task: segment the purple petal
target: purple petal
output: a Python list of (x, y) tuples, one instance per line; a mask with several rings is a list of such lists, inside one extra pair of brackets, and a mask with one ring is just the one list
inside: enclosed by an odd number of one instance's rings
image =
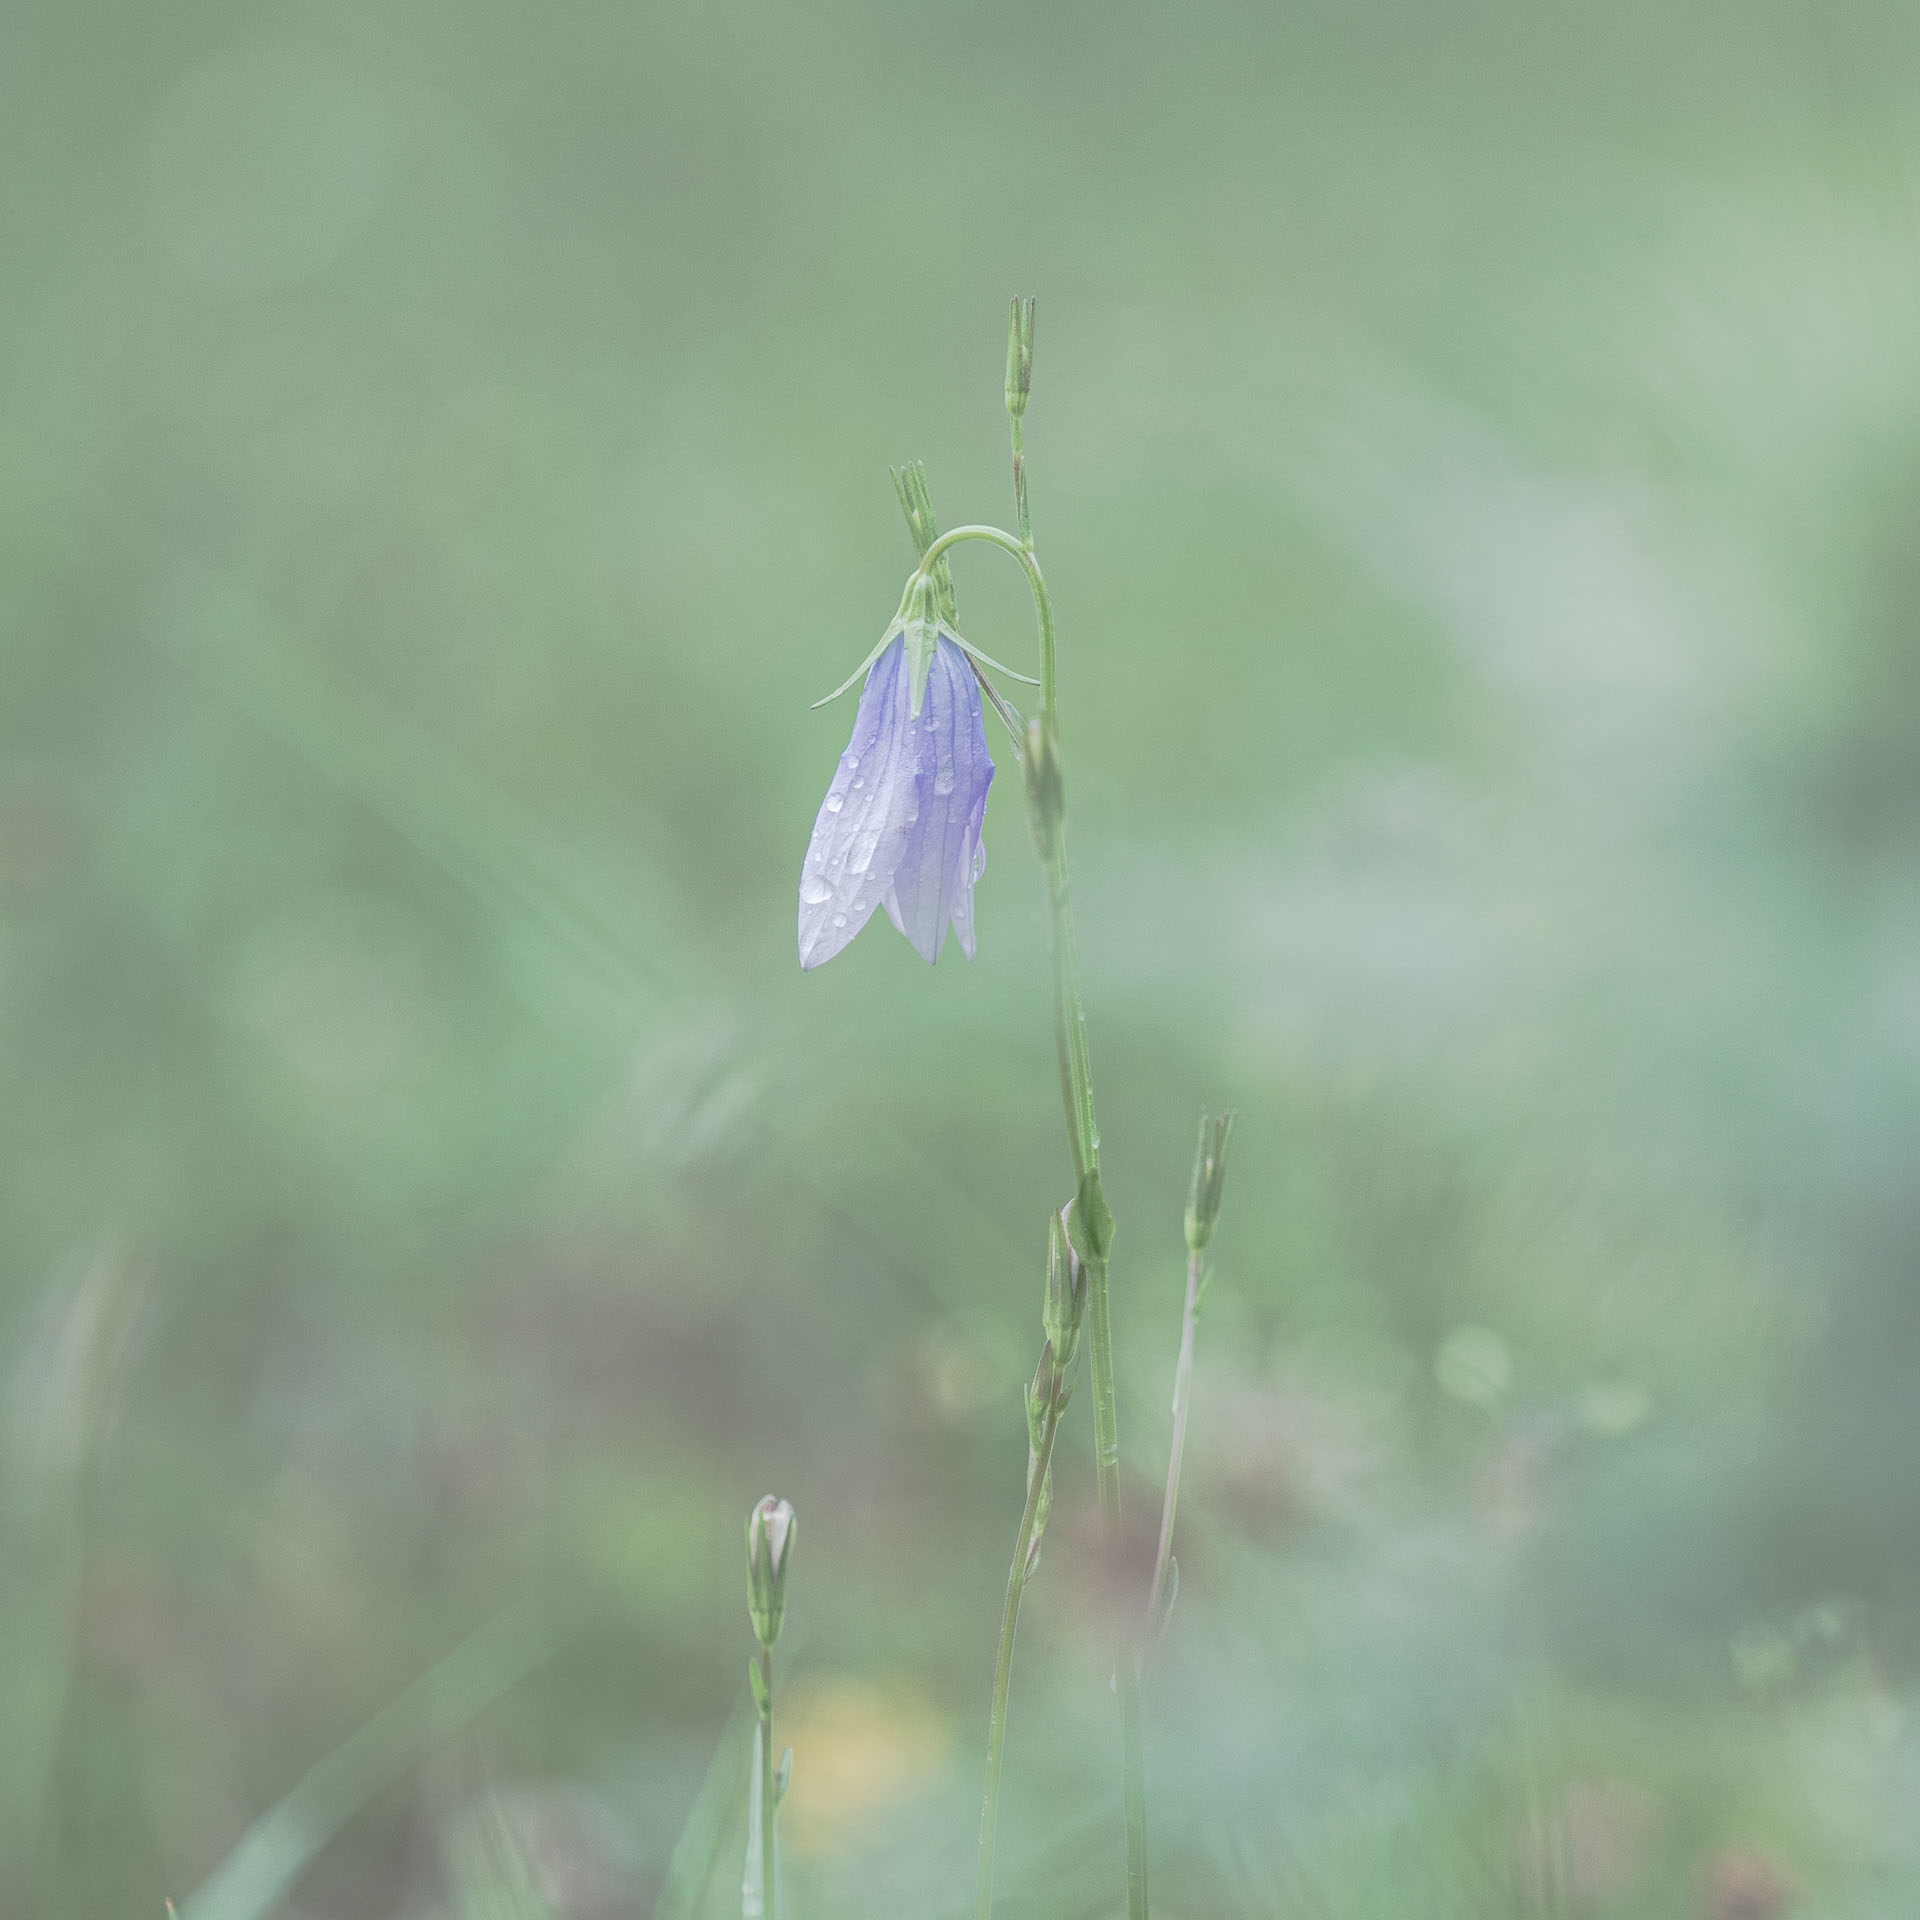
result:
[(889, 888), (904, 830), (900, 789), (909, 689), (903, 666), (904, 642), (896, 638), (874, 663), (862, 692), (851, 735), (817, 817), (803, 866), (799, 895), (798, 932), (800, 965), (807, 970), (835, 956), (855, 937)]
[(994, 766), (987, 752), (978, 687), (963, 652), (944, 637), (937, 642), (921, 718), (914, 731), (917, 748), (917, 800), (886, 905), (894, 923), (926, 961), (936, 960), (951, 924), (961, 932), (963, 950), (972, 956), (971, 889), (978, 870), (979, 836)]
[(965, 957), (971, 962), (975, 955), (975, 938), (973, 916), (973, 886), (984, 871), (987, 851), (980, 837), (986, 802), (984, 786), (969, 822), (968, 832), (973, 848), (970, 870), (958, 892), (952, 910), (952, 925)]

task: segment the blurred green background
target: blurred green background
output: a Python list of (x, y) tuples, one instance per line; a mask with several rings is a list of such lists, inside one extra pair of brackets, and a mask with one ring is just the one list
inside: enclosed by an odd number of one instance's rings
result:
[[(1169, 1920), (1566, 1915), (1711, 1920), (1920, 1912), (1920, 84), (1920, 12), (1847, 0), (956, 6), (15, 1), (0, 12), (0, 1192), (5, 1205), (0, 1513), (0, 1916), (95, 1920), (186, 1902), (312, 1765), (325, 1764), (241, 1862), (304, 1918), (737, 1913), (746, 1508), (774, 1489), (802, 1516), (781, 1674), (790, 1914), (823, 1917), (966, 1912), (993, 1637), (1019, 1501), (1046, 1211), (1068, 1195), (1046, 1007), (1043, 898), (1003, 743), (974, 963), (924, 968), (882, 920), (819, 974), (795, 967), (795, 879), (851, 710), (807, 711), (879, 637), (910, 560), (885, 466), (922, 456), (947, 521), (1011, 515), (1000, 388), (1007, 294), (1041, 298), (1028, 450), (1037, 538), (1057, 598), (1083, 965), (1114, 1210), (1122, 1440), (1143, 1522), (1165, 1462), (1191, 1128), (1203, 1102), (1241, 1111), (1201, 1346), (1177, 1607), (1149, 1686), (1158, 1909)], [(1016, 1668), (1001, 1885), (1010, 1920), (1113, 1912), (1120, 1841), (1083, 1391)], [(1003, 658), (1032, 658), (1019, 575), (976, 549), (956, 569), (968, 635)]]

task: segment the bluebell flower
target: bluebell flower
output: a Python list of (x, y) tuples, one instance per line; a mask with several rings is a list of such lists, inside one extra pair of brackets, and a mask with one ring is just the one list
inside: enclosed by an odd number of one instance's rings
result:
[(798, 936), (800, 964), (808, 970), (836, 956), (880, 907), (928, 963), (937, 960), (950, 926), (969, 960), (974, 956), (973, 888), (985, 865), (981, 833), (994, 764), (987, 751), (979, 686), (965, 649), (944, 625), (924, 617), (896, 624), (871, 662), (848, 744), (817, 816), (799, 886)]

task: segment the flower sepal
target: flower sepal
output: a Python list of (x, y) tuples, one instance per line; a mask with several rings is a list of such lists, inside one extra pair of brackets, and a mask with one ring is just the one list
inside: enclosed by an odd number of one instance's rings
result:
[(810, 704), (815, 711), (838, 700), (869, 672), (894, 639), (904, 639), (910, 673), (910, 718), (918, 718), (924, 703), (926, 685), (939, 639), (949, 640), (978, 670), (990, 670), (1023, 685), (1038, 686), (1036, 678), (1008, 667), (969, 642), (941, 611), (941, 586), (933, 574), (916, 570), (906, 583), (899, 609), (870, 653), (833, 692)]
[(940, 617), (937, 585), (931, 574), (920, 571), (909, 580), (903, 604), (906, 616), (900, 628), (905, 644), (906, 666), (909, 677), (909, 719), (918, 721), (925, 702), (928, 679), (942, 633), (959, 645), (958, 638)]
[[(869, 653), (846, 679), (829, 694), (812, 703), (809, 710), (817, 710), (833, 703), (853, 688), (872, 668), (891, 644), (905, 635), (910, 622), (922, 617), (916, 611), (916, 590), (924, 590), (918, 596), (923, 604), (928, 594), (934, 591), (927, 575), (917, 570), (909, 578), (899, 607), (880, 639)], [(921, 689), (924, 694), (925, 671), (920, 676)]]

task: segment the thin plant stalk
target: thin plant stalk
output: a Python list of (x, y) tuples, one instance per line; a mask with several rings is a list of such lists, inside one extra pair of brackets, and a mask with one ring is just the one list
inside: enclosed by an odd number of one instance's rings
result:
[(759, 1783), (759, 1824), (761, 1875), (761, 1920), (776, 1920), (775, 1817), (777, 1802), (773, 1748), (772, 1703), (772, 1664), (770, 1647), (762, 1645), (758, 1653), (760, 1675), (758, 1741)]
[(1191, 1405), (1197, 1322), (1207, 1283), (1206, 1251), (1217, 1223), (1234, 1114), (1230, 1112), (1201, 1114), (1185, 1219), (1188, 1254), (1182, 1327), (1173, 1398), (1173, 1423), (1166, 1488), (1147, 1612), (1148, 1631), (1162, 1631), (1177, 1588), (1177, 1568), (1172, 1557), (1172, 1542)]
[(749, 1661), (749, 1681), (757, 1712), (750, 1799), (757, 1799), (757, 1813), (750, 1814), (749, 1845), (742, 1885), (743, 1920), (775, 1920), (777, 1894), (776, 1811), (787, 1784), (788, 1761), (776, 1768), (773, 1757), (773, 1682), (772, 1649), (778, 1638), (784, 1613), (788, 1565), (796, 1531), (792, 1504), (769, 1494), (750, 1511), (747, 1525), (748, 1603), (757, 1649)]
[(1027, 1494), (1011, 1564), (995, 1668), (979, 1852), (977, 1920), (991, 1920), (1000, 1787), (1011, 1673), (1020, 1607), (1026, 1585), (1062, 1407), (1062, 1396), (1055, 1394), (1051, 1400), (1029, 1476)]
[[(1097, 1476), (1103, 1523), (1117, 1562), (1123, 1538), (1111, 1324), (1106, 1260), (1088, 1260), (1088, 1302)], [(1123, 1806), (1127, 1843), (1128, 1920), (1149, 1920), (1144, 1722), (1137, 1660), (1132, 1647), (1123, 1644), (1116, 1650), (1116, 1678), (1121, 1710), (1123, 1757)]]
[(1181, 1341), (1176, 1367), (1172, 1408), (1173, 1420), (1166, 1488), (1147, 1613), (1150, 1626), (1158, 1626), (1172, 1597), (1167, 1588), (1172, 1559), (1171, 1548), (1191, 1405), (1199, 1295), (1204, 1263), (1203, 1253), (1195, 1248), (1188, 1255)]
[[(1016, 469), (1016, 503), (1022, 538), (985, 524), (956, 527), (934, 540), (922, 555), (922, 572), (963, 541), (983, 541), (1011, 554), (1026, 572), (1039, 629), (1040, 711), (1029, 724), (1027, 751), (1029, 810), (1048, 890), (1050, 908), (1054, 1030), (1069, 1146), (1077, 1181), (1076, 1210), (1086, 1275), (1097, 1479), (1103, 1525), (1117, 1567), (1123, 1564), (1122, 1510), (1107, 1256), (1113, 1225), (1099, 1177), (1099, 1142), (1083, 1009), (1079, 990), (1064, 830), (1064, 789), (1060, 769), (1055, 628), (1050, 596), (1033, 551), (1023, 462)], [(1144, 1728), (1137, 1660), (1130, 1645), (1116, 1649), (1116, 1679), (1122, 1722), (1128, 1920), (1149, 1920)], [(1010, 342), (1008, 408), (1016, 448), (1025, 396), (1024, 379), (1016, 400), (1014, 380), (1016, 345)], [(1015, 341), (1025, 320), (1030, 355), (1031, 303), (1016, 302)]]

